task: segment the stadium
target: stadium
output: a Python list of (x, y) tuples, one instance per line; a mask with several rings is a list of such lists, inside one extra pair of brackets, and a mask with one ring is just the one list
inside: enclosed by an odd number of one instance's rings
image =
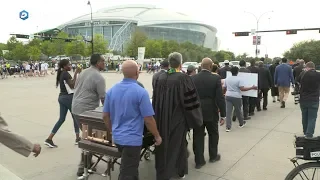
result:
[[(94, 28), (94, 34), (102, 34), (109, 43), (109, 49), (115, 51), (123, 51), (125, 45), (130, 39), (132, 34), (138, 26), (141, 31), (145, 32), (149, 39), (173, 40), (180, 43), (188, 41), (195, 44), (209, 48), (213, 50), (218, 50), (219, 41), (216, 36), (217, 30), (215, 27), (195, 20), (184, 14), (175, 12), (149, 5), (128, 5), (126, 6), (119, 6), (102, 9), (92, 13), (92, 16)], [(81, 35), (87, 39), (91, 39), (91, 14), (86, 14), (61, 25), (57, 28), (71, 35)]]

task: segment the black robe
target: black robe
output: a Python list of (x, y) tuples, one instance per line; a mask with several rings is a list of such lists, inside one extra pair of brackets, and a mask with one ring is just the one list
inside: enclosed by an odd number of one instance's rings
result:
[(199, 98), (194, 84), (191, 78), (185, 74), (177, 72), (171, 74), (165, 73), (161, 74), (155, 85), (153, 92), (153, 99), (152, 103), (155, 111), (155, 121), (156, 119), (158, 129), (163, 141), (160, 146), (156, 147), (155, 156), (157, 176), (157, 180), (166, 180), (178, 175), (182, 176), (188, 173), (187, 148), (187, 144), (186, 135), (189, 130), (202, 125), (202, 115)]

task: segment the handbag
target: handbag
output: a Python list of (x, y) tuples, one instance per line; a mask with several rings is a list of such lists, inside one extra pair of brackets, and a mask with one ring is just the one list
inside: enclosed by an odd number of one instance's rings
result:
[(74, 92), (74, 90), (70, 88), (70, 87), (64, 79), (64, 84), (68, 93), (69, 94), (73, 94)]

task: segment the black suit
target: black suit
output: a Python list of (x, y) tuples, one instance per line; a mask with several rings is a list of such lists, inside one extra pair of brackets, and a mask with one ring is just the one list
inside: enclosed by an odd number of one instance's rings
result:
[(231, 70), (231, 68), (228, 64), (227, 66), (223, 66), (225, 67), (219, 69), (218, 73), (221, 77), (221, 79), (226, 79), (227, 74), (228, 73), (226, 72)]
[[(243, 113), (243, 115), (245, 119), (248, 118), (249, 114), (249, 96), (242, 96)], [(240, 67), (239, 70), (239, 72), (247, 73), (251, 73), (250, 70), (244, 67)], [(236, 118), (236, 114), (234, 113), (233, 112), (234, 118)]]
[(274, 64), (272, 64), (269, 68), (270, 73), (272, 78), (272, 83), (271, 94), (273, 97), (278, 96), (279, 96), (279, 94), (278, 87), (275, 87), (274, 84), (273, 79), (274, 81), (274, 76), (276, 67), (280, 64), (276, 63)]
[(204, 155), (204, 137), (205, 129), (206, 127), (209, 137), (209, 155), (210, 159), (214, 159), (217, 157), (218, 149), (219, 133), (218, 129), (219, 117), (219, 109), (221, 117), (226, 117), (226, 109), (225, 100), (223, 95), (221, 83), (221, 79), (219, 75), (212, 74), (212, 73), (206, 70), (202, 70), (202, 71), (192, 77), (193, 80), (200, 98), (201, 105), (203, 118), (203, 124), (201, 127), (193, 129), (193, 148), (195, 156), (195, 161), (197, 165), (201, 165), (205, 162)]
[(157, 81), (161, 74), (166, 72), (166, 70), (162, 69), (161, 70), (153, 75), (152, 82), (152, 86), (154, 90), (156, 82)]
[[(249, 115), (253, 115), (254, 113), (255, 108), (257, 103), (257, 98), (255, 97), (249, 97)], [(259, 68), (255, 66), (249, 66), (247, 69), (252, 73), (257, 73), (258, 75)]]
[(296, 81), (297, 77), (299, 77), (299, 76), (303, 70), (304, 66), (303, 68), (303, 65), (298, 65), (300, 66), (296, 66), (293, 71), (293, 76)]
[(260, 110), (261, 110), (261, 105), (260, 103), (263, 96), (263, 108), (266, 109), (268, 104), (268, 92), (270, 88), (271, 88), (273, 83), (271, 74), (269, 70), (270, 69), (268, 69), (264, 67), (259, 67), (258, 76), (258, 87), (259, 91), (257, 101), (257, 109)]

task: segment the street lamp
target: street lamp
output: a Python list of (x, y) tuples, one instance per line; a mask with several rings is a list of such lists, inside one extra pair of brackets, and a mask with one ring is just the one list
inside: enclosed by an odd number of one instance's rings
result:
[(257, 41), (258, 37), (258, 32), (260, 19), (266, 14), (273, 12), (274, 11), (268, 11), (260, 15), (259, 18), (254, 14), (250, 12), (246, 12), (246, 11), (244, 12), (250, 14), (254, 16), (256, 20), (256, 34), (255, 32), (256, 38), (256, 49), (255, 54), (257, 58), (258, 56), (258, 45)]
[(94, 54), (94, 50), (93, 37), (93, 33), (94, 35), (93, 31), (94, 27), (93, 29), (93, 19), (92, 12), (92, 8), (90, 0), (89, 0), (87, 4), (88, 5), (90, 6), (91, 16), (91, 44), (92, 54)]

